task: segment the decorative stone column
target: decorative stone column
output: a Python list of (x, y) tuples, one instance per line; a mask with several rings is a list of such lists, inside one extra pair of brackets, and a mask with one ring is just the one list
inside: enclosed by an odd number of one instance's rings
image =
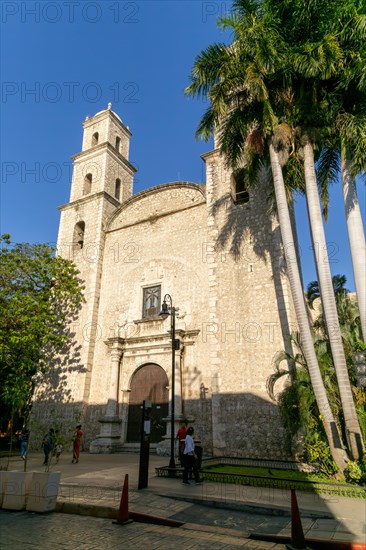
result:
[(177, 359), (175, 367), (176, 367), (175, 372), (175, 410), (176, 432), (180, 424), (183, 420), (182, 410), (182, 374), (183, 366), (184, 346), (181, 340), (180, 352)]
[(106, 413), (99, 421), (101, 425), (100, 433), (90, 446), (90, 453), (111, 453), (117, 451), (120, 444), (121, 432), (121, 420), (118, 409), (119, 377), (120, 365), (123, 353), (123, 339), (118, 337), (108, 338), (106, 343), (111, 350), (110, 357), (110, 380), (109, 395), (107, 404)]

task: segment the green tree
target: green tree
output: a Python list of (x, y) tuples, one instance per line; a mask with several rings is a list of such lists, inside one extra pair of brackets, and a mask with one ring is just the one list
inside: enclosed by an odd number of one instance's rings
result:
[[(343, 344), (348, 368), (352, 384), (352, 389), (354, 394), (356, 393), (357, 385), (353, 361), (353, 354), (357, 351), (366, 349), (362, 336), (362, 332), (360, 315), (360, 311), (356, 300), (345, 287), (346, 279), (345, 275), (335, 275), (332, 278), (337, 307), (338, 316), (340, 324)], [(320, 310), (313, 323), (313, 327), (317, 336), (323, 343), (323, 347), (326, 346), (326, 351), (331, 357), (331, 352), (329, 346), (329, 340), (324, 316), (322, 311), (321, 300), (320, 302)], [(307, 288), (307, 300), (310, 308), (314, 310), (314, 300), (321, 299), (318, 281), (312, 281)], [(356, 396), (356, 402), (359, 406), (359, 411), (361, 411), (360, 399)]]
[[(300, 433), (304, 434), (305, 456), (314, 460), (314, 452), (320, 455), (314, 461), (321, 461), (323, 470), (332, 473), (331, 465), (326, 459), (326, 454), (322, 450), (321, 440), (324, 439), (321, 423), (321, 418), (316, 402), (301, 341), (297, 333), (292, 333), (291, 338), (295, 352), (292, 356), (283, 351), (277, 354), (274, 361), (275, 372), (268, 380), (269, 395), (279, 403), (291, 440)], [(345, 288), (346, 278), (341, 275), (335, 275), (333, 279), (342, 336), (352, 389), (354, 396), (361, 426), (365, 435), (366, 431), (366, 419), (365, 410), (366, 398), (365, 393), (357, 384), (352, 357), (355, 350), (362, 346), (360, 319), (359, 311), (356, 303)], [(324, 319), (320, 308), (314, 317), (313, 326), (315, 347), (325, 386), (334, 415), (337, 419), (340, 429), (344, 434), (346, 428), (344, 420), (343, 409), (338, 387), (334, 364)], [(314, 301), (320, 298), (319, 286), (317, 280), (308, 284), (308, 300), (310, 307), (314, 310)], [(276, 381), (285, 375), (289, 378), (289, 382), (281, 393), (275, 396)], [(284, 362), (291, 365), (291, 369), (284, 367)]]
[[(267, 381), (267, 386), (270, 397), (278, 403), (285, 423), (289, 447), (297, 446), (301, 442), (298, 452), (303, 460), (310, 462), (317, 462), (320, 467), (320, 471), (328, 475), (335, 474), (335, 465), (330, 452), (330, 447), (326, 445), (323, 419), (318, 408), (299, 333), (293, 332), (290, 337), (293, 349), (293, 354), (283, 351), (277, 353), (274, 359), (274, 373)], [(341, 410), (340, 400), (337, 391), (337, 384), (334, 371), (328, 363), (330, 355), (325, 356), (324, 351), (319, 348), (319, 339), (314, 339), (319, 363), (334, 416), (337, 418), (340, 430), (339, 414)], [(276, 382), (284, 376), (288, 379), (284, 389), (278, 395), (276, 391)]]
[(0, 394), (4, 407), (1, 413), (10, 415), (15, 412), (24, 417), (28, 416), (36, 387), (44, 383), (48, 376), (53, 377), (53, 381), (60, 391), (61, 377), (57, 380), (56, 371), (61, 362), (56, 361), (59, 353), (71, 345), (73, 336), (71, 323), (75, 318), (83, 301), (83, 287), (78, 277), (78, 272), (71, 262), (55, 255), (55, 249), (45, 244), (11, 244), (9, 235), (4, 235), (1, 239), (0, 260), (1, 264), (0, 281)]
[[(346, 280), (346, 275), (334, 275), (332, 278), (332, 282), (337, 305), (339, 305), (344, 298), (348, 297), (349, 293), (349, 290), (345, 288)], [(306, 293), (307, 301), (311, 309), (314, 309), (314, 301), (321, 298), (321, 295), (318, 281), (312, 281), (307, 285), (307, 289)]]
[(323, 422), (333, 456), (339, 468), (344, 469), (345, 457), (315, 355), (304, 299), (299, 266), (293, 253), (295, 244), (287, 199), (290, 193), (285, 189), (282, 166), (291, 151), (292, 135), (291, 126), (280, 121), (273, 110), (280, 100), (287, 104), (293, 95), (286, 82), (288, 48), (284, 42), (281, 27), (271, 15), (266, 12), (266, 2), (252, 0), (241, 0), (234, 3), (233, 14), (220, 20), (219, 25), (233, 32), (234, 38), (230, 45), (220, 44), (211, 45), (196, 58), (191, 75), (191, 83), (185, 91), (189, 96), (202, 96), (209, 99), (210, 105), (200, 122), (196, 136), (207, 139), (215, 132), (219, 146), (229, 166), (236, 167), (244, 164), (249, 165), (254, 153), (262, 154), (267, 150), (270, 158), (282, 240), (287, 259), (287, 270), (304, 348), (319, 409), (322, 413)]

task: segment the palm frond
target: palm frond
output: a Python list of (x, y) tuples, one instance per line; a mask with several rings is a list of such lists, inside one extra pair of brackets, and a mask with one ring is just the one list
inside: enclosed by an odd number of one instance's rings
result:
[(329, 203), (329, 184), (337, 181), (337, 179), (340, 173), (340, 157), (339, 146), (336, 144), (329, 144), (328, 146), (322, 148), (316, 167), (317, 177), (323, 209), (323, 214), (326, 221), (328, 217)]
[(318, 281), (311, 281), (307, 286), (306, 295), (308, 304), (311, 309), (314, 309), (314, 301), (318, 298), (320, 297), (320, 290)]
[(212, 110), (210, 105), (201, 118), (199, 125), (194, 136), (198, 139), (202, 139), (206, 141), (212, 137), (215, 129), (215, 115)]
[(326, 80), (339, 73), (340, 70), (344, 63), (344, 53), (337, 38), (333, 35), (327, 34), (319, 42), (306, 42), (298, 47), (293, 56), (293, 67), (299, 74), (306, 78), (314, 78)]
[(234, 0), (233, 5), (234, 12), (235, 12), (240, 16), (254, 16), (252, 15), (260, 16), (264, 14), (263, 5), (263, 0)]
[(286, 182), (286, 189), (288, 193), (288, 200), (290, 200), (291, 196), (294, 191), (301, 194), (305, 194), (305, 184), (304, 169), (304, 165), (297, 155), (290, 155), (290, 156), (286, 164), (283, 168), (283, 171)]
[(230, 60), (231, 56), (228, 46), (222, 43), (217, 43), (210, 45), (196, 57), (191, 73), (190, 78), (191, 84), (185, 88), (185, 94), (189, 96), (207, 98), (213, 85), (219, 82)]
[(345, 141), (348, 152), (348, 160), (351, 160), (351, 176), (356, 177), (359, 173), (363, 173), (366, 168), (366, 157), (365, 153), (366, 149), (366, 114), (362, 112), (359, 114), (355, 114), (343, 112), (336, 118), (336, 129)]

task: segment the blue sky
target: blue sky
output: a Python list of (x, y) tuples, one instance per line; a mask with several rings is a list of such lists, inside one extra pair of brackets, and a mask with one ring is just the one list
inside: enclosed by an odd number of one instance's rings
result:
[[(199, 156), (212, 148), (212, 144), (196, 141), (193, 134), (205, 106), (202, 102), (185, 98), (183, 93), (195, 56), (210, 43), (229, 39), (216, 26), (217, 17), (230, 8), (230, 2), (189, 0), (166, 1), (158, 0), (129, 1), (105, 0), (101, 2), (74, 0), (16, 2), (3, 0), (1, 4), (2, 35), (1, 40), (1, 70), (2, 84), (1, 107), (1, 233), (11, 233), (13, 242), (56, 242), (59, 219), (57, 207), (69, 201), (71, 174), (71, 156), (81, 150), (82, 130), (81, 121), (112, 103), (114, 110), (132, 130), (130, 160), (139, 169), (135, 179), (134, 192), (162, 183), (179, 180), (204, 182), (204, 166)], [(326, 227), (327, 241), (330, 247), (332, 272), (346, 274), (349, 288), (354, 289), (340, 183), (332, 188), (330, 217)], [(315, 279), (304, 200), (299, 198), (296, 207), (303, 273), (305, 283)], [(358, 189), (364, 220), (366, 198), (365, 187), (359, 183)]]

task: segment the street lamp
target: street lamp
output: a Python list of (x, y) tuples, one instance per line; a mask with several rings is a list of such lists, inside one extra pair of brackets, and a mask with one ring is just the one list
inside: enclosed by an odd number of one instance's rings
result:
[(171, 431), (170, 442), (171, 446), (170, 455), (169, 469), (175, 470), (176, 468), (174, 453), (175, 431), (175, 351), (179, 349), (179, 339), (175, 340), (175, 323), (176, 309), (173, 305), (171, 296), (167, 293), (164, 297), (161, 311), (159, 315), (165, 319), (166, 319), (169, 314), (171, 317), (171, 330), (172, 352), (172, 372), (171, 395)]

